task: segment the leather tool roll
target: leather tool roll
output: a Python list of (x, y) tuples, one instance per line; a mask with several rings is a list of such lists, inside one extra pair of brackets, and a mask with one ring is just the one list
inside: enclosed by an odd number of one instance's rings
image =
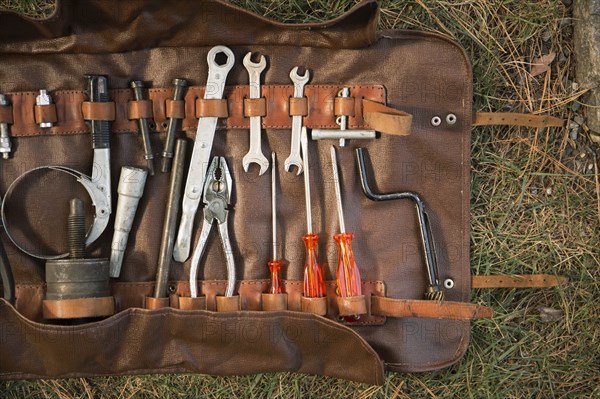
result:
[[(452, 365), (464, 355), (470, 340), (470, 319), (491, 316), (491, 309), (470, 302), (471, 283), (469, 251), (470, 135), (472, 123), (492, 123), (489, 114), (473, 119), (471, 66), (460, 46), (431, 32), (377, 31), (378, 9), (375, 0), (365, 0), (334, 20), (317, 24), (282, 24), (219, 1), (131, 0), (117, 3), (103, 0), (64, 0), (49, 21), (33, 21), (0, 14), (0, 85), (11, 101), (0, 109), (0, 122), (9, 122), (15, 149), (0, 171), (0, 185), (5, 188), (22, 172), (43, 165), (65, 165), (91, 175), (93, 153), (86, 119), (111, 120), (112, 181), (116, 183), (121, 165), (146, 165), (134, 118), (152, 118), (156, 126), (151, 137), (153, 149), (163, 148), (167, 117), (182, 118), (181, 136), (194, 140), (199, 116), (219, 116), (212, 154), (226, 157), (234, 183), (229, 229), (236, 266), (236, 296), (225, 299), (226, 262), (218, 241), (209, 241), (200, 265), (200, 298), (190, 298), (189, 282), (190, 260), (170, 266), (169, 298), (152, 300), (169, 174), (158, 173), (148, 180), (130, 236), (120, 278), (110, 283), (116, 314), (104, 320), (76, 326), (52, 325), (43, 318), (42, 305), (45, 294), (43, 262), (20, 254), (12, 244), (4, 240), (17, 281), (15, 308), (0, 299), (0, 379), (189, 372), (217, 374), (287, 371), (326, 375), (374, 384), (383, 383), (383, 369), (407, 372), (433, 370)], [(284, 296), (267, 298), (271, 237), (271, 209), (265, 193), (270, 193), (270, 178), (242, 171), (242, 159), (249, 147), (248, 116), (263, 115), (263, 150), (275, 151), (282, 161), (289, 154), (292, 115), (303, 115), (305, 126), (337, 129), (336, 116), (349, 116), (348, 128), (377, 129), (378, 139), (350, 141), (337, 151), (346, 224), (355, 234), (354, 255), (363, 280), (362, 297), (338, 302), (335, 278), (337, 256), (332, 236), (339, 230), (329, 156), (330, 141), (310, 141), (313, 229), (320, 236), (319, 257), (324, 268), (327, 296), (309, 305), (302, 295), (305, 223), (303, 178), (278, 167), (278, 220), (281, 228)], [(69, 179), (48, 179), (40, 186), (31, 183), (13, 194), (12, 210), (16, 218), (29, 223), (11, 225), (11, 233), (36, 240), (35, 244), (62, 254), (67, 229), (55, 221), (66, 220), (65, 203), (75, 195), (87, 195)], [(452, 288), (444, 288), (445, 302), (423, 301), (428, 282), (414, 203), (402, 201), (372, 202), (362, 192), (353, 150), (360, 145), (367, 148), (372, 176), (380, 192), (413, 191), (426, 201), (436, 249), (440, 281), (452, 280)], [(237, 59), (228, 76), (223, 100), (203, 101), (207, 72), (206, 53), (216, 44), (229, 46)], [(241, 59), (250, 50), (268, 57), (261, 100), (248, 101), (248, 76)], [(110, 85), (110, 103), (88, 103), (84, 91), (84, 74), (107, 74)], [(312, 71), (302, 99), (295, 99), (289, 72), (297, 65)], [(133, 78), (152, 83), (147, 101), (134, 102), (128, 84)], [(172, 101), (171, 79), (184, 77), (190, 83), (183, 101)], [(111, 232), (107, 231), (91, 247), (96, 257), (109, 256)], [(45, 87), (53, 97), (54, 108), (35, 108), (35, 93)], [(191, 243), (199, 241), (201, 217), (197, 215)], [(366, 312), (355, 324), (338, 316)], [(515, 119), (533, 126), (555, 120)], [(60, 357), (64, 351), (77, 346), (80, 356)], [(335, 98), (342, 87), (351, 89), (348, 99)], [(40, 129), (39, 120), (55, 122), (51, 128)], [(478, 286), (507, 282), (476, 280)]]

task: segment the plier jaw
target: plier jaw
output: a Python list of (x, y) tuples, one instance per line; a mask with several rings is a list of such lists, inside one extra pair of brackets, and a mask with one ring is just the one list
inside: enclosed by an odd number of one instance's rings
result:
[(231, 204), (232, 178), (227, 165), (225, 158), (221, 157), (215, 156), (212, 161), (208, 170), (203, 189), (204, 215), (205, 220), (210, 223), (217, 220), (218, 224), (226, 223), (229, 205)]

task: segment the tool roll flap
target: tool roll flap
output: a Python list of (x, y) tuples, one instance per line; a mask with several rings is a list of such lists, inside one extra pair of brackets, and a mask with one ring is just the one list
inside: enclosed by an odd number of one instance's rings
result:
[[(104, 1), (64, 1), (58, 14), (61, 22), (22, 36), (2, 35), (2, 90), (12, 101), (12, 115), (14, 154), (2, 164), (2, 196), (22, 173), (44, 165), (62, 165), (90, 175), (94, 159), (87, 120), (96, 118), (111, 121), (110, 150), (113, 210), (106, 231), (86, 250), (91, 258), (109, 258), (120, 167), (126, 165), (147, 166), (136, 121), (148, 118), (152, 148), (162, 148), (168, 116), (178, 116), (188, 142), (187, 163), (200, 116), (220, 116), (211, 154), (224, 157), (233, 181), (228, 226), (236, 276), (235, 299), (225, 305), (230, 312), (214, 312), (227, 290), (226, 258), (216, 230), (209, 235), (198, 273), (199, 301), (189, 301), (191, 260), (170, 263), (168, 301), (148, 300), (154, 290), (169, 180), (168, 172), (148, 176), (127, 243), (119, 278), (110, 280), (116, 315), (73, 327), (46, 321), (41, 307), (46, 293), (44, 261), (25, 255), (3, 236), (17, 284), (16, 312), (6, 301), (0, 305), (0, 318), (4, 331), (0, 347), (0, 371), (3, 378), (193, 371), (221, 375), (282, 370), (328, 375), (374, 383), (382, 383), (382, 360), (391, 370), (423, 372), (453, 364), (464, 354), (469, 341), (470, 319), (489, 315), (486, 309), (468, 306), (470, 287), (469, 250), (469, 150), (471, 119), (471, 69), (463, 51), (455, 44), (435, 34), (375, 30), (378, 10), (374, 1), (364, 1), (342, 16), (325, 24), (288, 25), (276, 23), (221, 2)], [(354, 232), (354, 255), (362, 280), (363, 304), (351, 299), (339, 301), (336, 279), (337, 253), (333, 235), (339, 232), (334, 181), (331, 177), (330, 140), (309, 140), (313, 231), (320, 236), (318, 252), (324, 271), (326, 299), (310, 306), (302, 294), (306, 225), (303, 178), (282, 168), (289, 150), (293, 115), (304, 115), (307, 128), (337, 128), (336, 117), (348, 116), (348, 129), (377, 128), (377, 139), (350, 140), (336, 152), (347, 229)], [(89, 193), (71, 176), (51, 168), (25, 176), (6, 202), (6, 224), (13, 238), (35, 253), (65, 253), (70, 198), (84, 199), (88, 227), (95, 216)], [(246, 173), (241, 163), (249, 147), (248, 128), (252, 116), (263, 116), (263, 147), (277, 153), (277, 218), (284, 298), (268, 297), (271, 253), (271, 181), (253, 166)], [(225, 101), (202, 102), (208, 72), (207, 53), (216, 44), (228, 45), (236, 58), (224, 88)], [(262, 75), (264, 105), (250, 106), (249, 77), (241, 61), (248, 52), (266, 55), (268, 64)], [(376, 202), (364, 196), (354, 149), (363, 146), (365, 173), (372, 189), (380, 193), (414, 192), (427, 213), (415, 212), (415, 198)], [(85, 74), (108, 75), (108, 105), (86, 104)], [(423, 299), (428, 290), (428, 256), (436, 257), (439, 283), (451, 279), (453, 288), (441, 288), (445, 301)], [(311, 71), (304, 102), (292, 105), (291, 69), (300, 65)], [(128, 84), (134, 79), (149, 83), (148, 99), (136, 103)], [(178, 77), (187, 79), (190, 87), (184, 99), (174, 102), (171, 80)], [(40, 88), (55, 96), (53, 108), (34, 108)], [(191, 243), (197, 244), (203, 224), (201, 205), (195, 218)], [(13, 24), (40, 25), (2, 14), (2, 34)], [(433, 248), (425, 255), (421, 236), (424, 216)], [(358, 321), (338, 317), (365, 307), (367, 313)], [(63, 359), (64, 350), (74, 345), (87, 354)], [(174, 342), (181, 343), (172, 359), (160, 355)], [(325, 310), (326, 317), (303, 312), (307, 306)], [(349, 88), (350, 99), (335, 99), (344, 86)], [(102, 361), (83, 364), (88, 355)], [(27, 342), (32, 334), (42, 338), (37, 342)], [(266, 307), (285, 311), (260, 311)], [(53, 123), (41, 129), (40, 122)]]

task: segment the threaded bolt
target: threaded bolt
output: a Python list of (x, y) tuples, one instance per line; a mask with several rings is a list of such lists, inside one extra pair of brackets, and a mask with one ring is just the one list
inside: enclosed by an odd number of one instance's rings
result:
[(85, 258), (85, 245), (86, 241), (85, 220), (84, 202), (78, 198), (73, 198), (70, 202), (70, 209), (68, 217), (68, 241), (69, 257), (73, 259), (81, 259)]

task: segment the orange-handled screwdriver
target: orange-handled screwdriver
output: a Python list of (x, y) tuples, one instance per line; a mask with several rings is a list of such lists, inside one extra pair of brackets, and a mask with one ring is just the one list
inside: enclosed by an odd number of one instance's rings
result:
[(305, 297), (321, 297), (325, 296), (325, 286), (321, 267), (318, 262), (317, 248), (318, 244), (318, 235), (313, 233), (312, 226), (312, 220), (310, 194), (309, 166), (308, 157), (308, 140), (306, 127), (303, 127), (301, 133), (301, 145), (303, 157), (304, 171), (305, 198), (306, 204), (307, 230), (307, 234), (303, 236), (303, 240), (306, 251), (306, 257), (304, 269), (304, 280), (303, 293)]
[(338, 170), (335, 147), (331, 146), (331, 154), (333, 177), (337, 202), (337, 206), (340, 229), (340, 233), (334, 235), (333, 237), (338, 246), (338, 265), (336, 270), (337, 292), (340, 297), (349, 297), (362, 295), (361, 279), (359, 270), (355, 262), (352, 246), (353, 233), (346, 231), (343, 214), (340, 184)]
[(271, 173), (271, 184), (272, 216), (272, 236), (273, 240), (272, 255), (272, 260), (268, 262), (268, 267), (270, 271), (271, 280), (269, 290), (269, 294), (279, 294), (283, 293), (280, 275), (281, 266), (282, 262), (277, 259), (277, 250), (276, 217), (276, 170), (277, 172), (276, 163), (276, 156), (274, 151), (271, 155), (272, 160)]

